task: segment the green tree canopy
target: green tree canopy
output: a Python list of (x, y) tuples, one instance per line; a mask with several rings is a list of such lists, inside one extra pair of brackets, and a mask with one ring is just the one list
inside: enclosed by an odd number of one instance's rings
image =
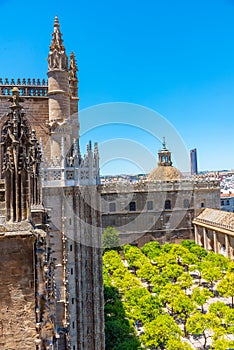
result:
[(142, 251), (149, 259), (154, 261), (155, 257), (156, 257), (161, 254), (161, 248), (160, 244), (156, 241), (152, 242), (150, 242), (145, 244), (142, 248)]
[(114, 228), (110, 226), (108, 226), (104, 231), (102, 235), (102, 244), (103, 252), (105, 253), (106, 251), (114, 249), (118, 251), (119, 249), (120, 251), (120, 242), (119, 235), (118, 231)]
[(144, 346), (148, 349), (155, 349), (160, 348), (164, 349), (167, 345), (168, 339), (180, 339), (180, 337), (183, 334), (180, 328), (176, 323), (172, 317), (167, 314), (162, 314), (157, 317), (151, 322), (145, 324), (144, 329), (144, 333), (141, 337), (141, 340)]
[(190, 350), (194, 349), (186, 342), (183, 342), (179, 339), (170, 339), (167, 341), (166, 350)]
[(213, 314), (219, 318), (219, 319), (223, 321), (225, 317), (230, 309), (226, 304), (220, 301), (218, 301), (211, 304), (210, 304), (208, 309), (209, 311), (209, 313)]
[(204, 305), (207, 300), (211, 297), (212, 297), (213, 294), (206, 288), (195, 287), (192, 292), (191, 299), (199, 306), (201, 306), (202, 310), (203, 313), (204, 311)]
[(221, 267), (216, 265), (213, 261), (205, 261), (201, 266), (201, 274), (202, 278), (206, 280), (209, 284), (210, 283), (212, 290), (215, 282), (221, 279), (223, 275), (222, 269)]
[(204, 343), (203, 348), (206, 349), (207, 340), (211, 335), (210, 331), (213, 331), (218, 328), (221, 328), (221, 323), (219, 319), (215, 316), (212, 314), (204, 314), (196, 313), (189, 318), (188, 319), (186, 325), (187, 331), (193, 335), (200, 335), (204, 337)]
[(229, 273), (229, 271), (224, 278), (218, 283), (217, 287), (217, 291), (218, 291), (220, 295), (222, 295), (226, 297), (231, 297), (232, 307), (234, 306), (234, 274), (233, 272)]
[(226, 313), (224, 322), (225, 322), (227, 329), (227, 333), (232, 334), (234, 334), (234, 309), (231, 309), (229, 307)]
[(227, 270), (230, 262), (230, 259), (226, 257), (221, 254), (214, 253), (212, 250), (211, 252), (209, 252), (203, 260), (203, 261), (212, 262), (214, 266), (215, 266), (221, 269), (221, 271), (223, 271)]
[(193, 279), (189, 273), (187, 272), (183, 272), (177, 279), (177, 283), (180, 287), (186, 291), (189, 288), (193, 285)]

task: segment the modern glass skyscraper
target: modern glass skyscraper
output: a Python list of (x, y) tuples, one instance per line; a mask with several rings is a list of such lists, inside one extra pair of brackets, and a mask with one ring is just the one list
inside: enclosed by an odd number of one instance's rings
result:
[(190, 159), (191, 171), (191, 175), (197, 174), (198, 173), (197, 160), (197, 149), (195, 148), (196, 149), (192, 149), (190, 152)]

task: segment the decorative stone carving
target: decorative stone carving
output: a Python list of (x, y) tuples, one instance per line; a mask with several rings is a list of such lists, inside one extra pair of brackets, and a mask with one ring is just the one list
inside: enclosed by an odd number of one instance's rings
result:
[(68, 59), (66, 54), (64, 45), (63, 44), (62, 35), (60, 31), (60, 25), (58, 19), (58, 17), (55, 17), (54, 26), (54, 31), (52, 34), (52, 41), (50, 46), (50, 50), (48, 58), (48, 65), (49, 71), (58, 69), (61, 70), (68, 71)]
[(70, 57), (69, 77), (69, 83), (71, 91), (71, 93), (73, 97), (77, 97), (78, 95), (78, 81), (77, 74), (78, 68), (76, 63), (75, 56), (73, 52), (71, 52)]
[(22, 100), (19, 96), (19, 91), (16, 87), (12, 89), (12, 96), (9, 100), (13, 103), (10, 107), (11, 111), (7, 116), (7, 121), (3, 124), (1, 132), (1, 142), (3, 158), (2, 172), (5, 177), (6, 187), (5, 191), (6, 205), (6, 220), (18, 222), (24, 220), (29, 220), (30, 214), (31, 199), (33, 200), (33, 204), (39, 204), (41, 200), (41, 188), (39, 178), (39, 172), (41, 157), (39, 146), (34, 132), (32, 132), (24, 113), (20, 104)]

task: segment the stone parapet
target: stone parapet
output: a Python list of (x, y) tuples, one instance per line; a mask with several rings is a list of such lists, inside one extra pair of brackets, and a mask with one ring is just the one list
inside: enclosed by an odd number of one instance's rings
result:
[(1, 77), (0, 79), (0, 95), (5, 96), (9, 96), (12, 94), (12, 90), (15, 86), (16, 87), (20, 90), (19, 91), (20, 96), (31, 97), (43, 97), (47, 96), (48, 88), (48, 83), (45, 79), (39, 80), (41, 79), (29, 79), (31, 78), (25, 79), (26, 78), (20, 79), (11, 79), (5, 78), (4, 81)]

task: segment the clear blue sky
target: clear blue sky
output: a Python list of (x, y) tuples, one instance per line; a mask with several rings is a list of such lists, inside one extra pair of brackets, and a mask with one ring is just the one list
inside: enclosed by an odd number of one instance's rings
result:
[[(52, 0), (30, 1), (0, 0), (1, 27), (0, 44), (0, 77), (16, 78), (21, 77), (41, 78), (46, 77), (48, 47), (50, 42), (54, 16), (58, 14), (67, 52), (75, 51), (79, 68), (79, 93), (81, 110), (97, 104), (113, 102), (126, 102), (138, 104), (157, 111), (172, 124), (180, 135), (188, 150), (194, 147), (198, 148), (199, 169), (234, 169), (233, 151), (234, 147), (234, 139), (233, 134), (234, 124), (234, 0), (128, 0), (70, 1)], [(159, 144), (149, 134), (134, 128), (115, 125), (89, 133), (83, 137), (85, 143), (90, 136), (101, 143), (108, 139), (117, 138), (130, 139), (143, 145), (152, 153), (156, 154)], [(136, 170), (128, 166), (128, 162), (123, 160), (103, 169), (103, 172), (128, 172)]]

